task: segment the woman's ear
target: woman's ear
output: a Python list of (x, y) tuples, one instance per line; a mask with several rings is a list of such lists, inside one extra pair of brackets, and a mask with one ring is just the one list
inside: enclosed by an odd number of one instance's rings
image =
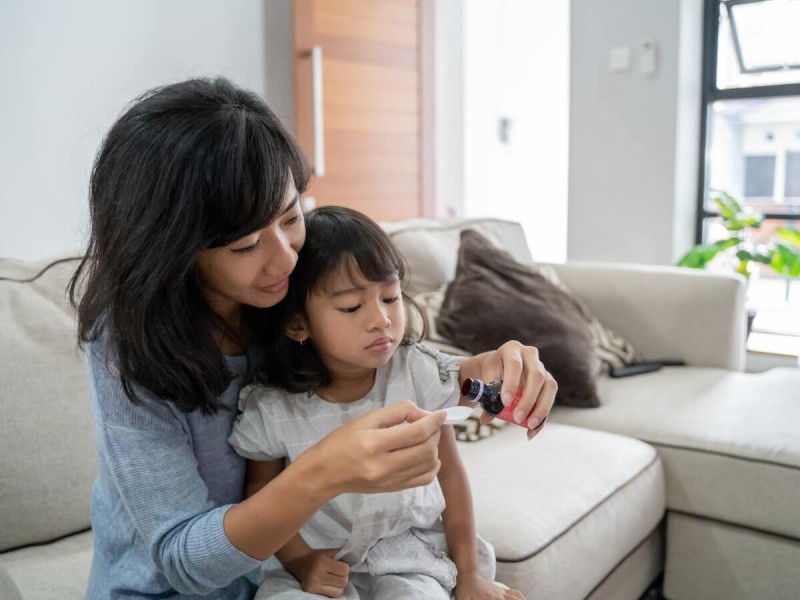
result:
[(285, 331), (286, 336), (295, 341), (302, 344), (310, 337), (309, 332), (304, 319), (298, 314), (296, 314), (290, 318)]

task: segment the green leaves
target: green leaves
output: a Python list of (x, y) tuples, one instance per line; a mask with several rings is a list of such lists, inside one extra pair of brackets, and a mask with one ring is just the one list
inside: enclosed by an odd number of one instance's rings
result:
[(781, 274), (790, 277), (798, 277), (800, 274), (800, 254), (793, 249), (779, 242), (772, 254), (770, 265), (772, 269)]
[(800, 231), (790, 228), (776, 228), (776, 234), (782, 239), (788, 242), (792, 245), (800, 249)]
[(789, 277), (800, 277), (800, 230), (792, 228), (778, 228), (774, 231), (778, 239), (773, 240), (766, 244), (758, 244), (746, 238), (746, 230), (760, 228), (764, 220), (763, 215), (744, 208), (737, 200), (724, 191), (714, 190), (712, 200), (718, 208), (720, 220), (727, 231), (731, 233), (731, 237), (714, 243), (697, 245), (681, 258), (677, 265), (692, 268), (704, 268), (717, 256), (722, 252), (731, 251), (735, 271), (749, 278), (751, 262), (767, 265), (779, 274)]
[(681, 258), (677, 265), (690, 268), (703, 268), (718, 254), (722, 251), (740, 244), (741, 240), (737, 237), (726, 239), (710, 244), (700, 245), (696, 246)]
[(718, 207), (723, 224), (728, 231), (741, 231), (747, 228), (760, 228), (764, 218), (759, 214), (744, 210), (740, 204), (732, 197), (724, 192), (718, 192), (718, 195), (713, 197), (712, 200)]

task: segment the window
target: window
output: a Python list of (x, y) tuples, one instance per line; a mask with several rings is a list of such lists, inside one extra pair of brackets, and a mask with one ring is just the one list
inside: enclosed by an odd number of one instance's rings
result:
[[(777, 226), (800, 228), (800, 34), (800, 0), (705, 0), (701, 174), (698, 207), (697, 242), (712, 242), (730, 236), (721, 226), (716, 207), (711, 200), (713, 190), (723, 190), (739, 200), (742, 206), (764, 214), (764, 224), (752, 236), (754, 243), (766, 243)], [(753, 328), (800, 336), (800, 281), (779, 276), (765, 265), (758, 265), (748, 289), (748, 304), (759, 312)]]
[(748, 200), (755, 198), (765, 198), (769, 199), (773, 197), (775, 168), (775, 156), (745, 156), (744, 195)]

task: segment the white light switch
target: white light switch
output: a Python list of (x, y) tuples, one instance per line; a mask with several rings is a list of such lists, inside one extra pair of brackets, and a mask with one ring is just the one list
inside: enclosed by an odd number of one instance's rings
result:
[(611, 49), (609, 53), (609, 70), (618, 72), (627, 71), (631, 68), (631, 50), (630, 46), (619, 46)]

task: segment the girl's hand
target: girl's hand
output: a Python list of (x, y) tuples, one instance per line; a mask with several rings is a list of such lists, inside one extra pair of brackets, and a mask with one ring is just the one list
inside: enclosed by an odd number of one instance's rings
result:
[(284, 566), (300, 583), (303, 591), (333, 598), (341, 597), (347, 584), (350, 568), (348, 564), (333, 558), (339, 549), (335, 548), (313, 550), (288, 562)]
[(445, 418), (444, 410), (430, 413), (419, 408), (409, 400), (395, 405), (375, 410), (336, 429), (307, 451), (316, 457), (319, 475), (333, 497), (341, 493), (372, 493), (396, 491), (429, 484), (435, 479), (441, 464), (438, 457), (438, 446), (442, 424)]
[(483, 578), (476, 572), (459, 574), (457, 578), (457, 583), (455, 591), (456, 596), (456, 600), (524, 600), (523, 594), (517, 590), (501, 588), (494, 583)]
[[(553, 405), (558, 387), (556, 382), (541, 362), (537, 348), (523, 345), (516, 341), (509, 341), (496, 350), (465, 359), (461, 363), (460, 381), (467, 377), (477, 377), (486, 382), (497, 380), (503, 380), (501, 396), (504, 405), (509, 406), (520, 387), (524, 390), (515, 411), (516, 420), (527, 427), (529, 440), (538, 434)], [(492, 422), (492, 416), (484, 413), (481, 417), (482, 424)]]

